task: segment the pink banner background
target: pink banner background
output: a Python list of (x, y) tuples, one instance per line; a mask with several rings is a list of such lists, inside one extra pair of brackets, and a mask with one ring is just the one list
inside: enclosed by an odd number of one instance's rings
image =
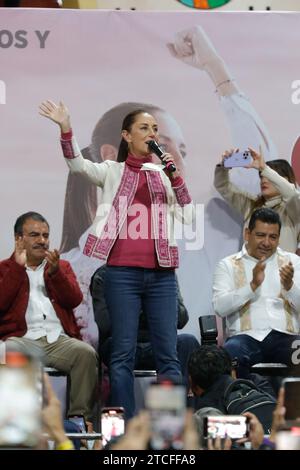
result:
[[(70, 110), (74, 129), (81, 148), (89, 144), (93, 129), (100, 116), (111, 107), (125, 101), (139, 101), (156, 104), (169, 112), (180, 125), (187, 146), (186, 177), (195, 203), (205, 204), (205, 234), (204, 249), (183, 253), (179, 277), (183, 295), (191, 316), (186, 330), (198, 335), (197, 316), (211, 312), (211, 278), (217, 260), (238, 249), (240, 233), (238, 222), (231, 211), (227, 212), (213, 198), (219, 197), (212, 186), (214, 168), (224, 150), (235, 145), (235, 138), (230, 132), (230, 122), (219, 102), (213, 83), (205, 72), (187, 65), (171, 56), (166, 46), (178, 31), (198, 25), (202, 27), (229, 68), (236, 81), (264, 122), (278, 153), (267, 158), (290, 158), (293, 146), (300, 132), (300, 107), (292, 102), (292, 82), (300, 77), (300, 34), (298, 13), (279, 13), (161, 12), (16, 10), (0, 9), (0, 80), (6, 84), (6, 104), (0, 104), (1, 168), (0, 179), (1, 234), (0, 253), (1, 259), (9, 256), (13, 249), (13, 225), (17, 216), (29, 210), (41, 212), (50, 222), (52, 248), (60, 245), (66, 183), (68, 172), (61, 153), (58, 128), (38, 115), (38, 105), (43, 99), (63, 100)], [(9, 35), (2, 31), (7, 30), (13, 35), (19, 30), (25, 30), (28, 43), (25, 48), (3, 47)], [(255, 175), (243, 170), (236, 177), (241, 185), (255, 185)], [(36, 31), (50, 30), (44, 49), (40, 47)], [(256, 147), (258, 141), (245, 142)]]

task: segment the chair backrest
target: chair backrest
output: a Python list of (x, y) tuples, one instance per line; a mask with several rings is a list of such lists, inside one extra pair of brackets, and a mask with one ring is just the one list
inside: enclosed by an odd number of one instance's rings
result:
[(217, 328), (216, 316), (214, 315), (208, 315), (204, 316), (200, 316), (198, 319), (200, 328), (201, 342), (202, 345), (207, 344), (217, 344), (218, 331)]

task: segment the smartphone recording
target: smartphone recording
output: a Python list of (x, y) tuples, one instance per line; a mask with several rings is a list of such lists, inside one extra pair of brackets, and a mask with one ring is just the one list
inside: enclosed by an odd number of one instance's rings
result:
[(227, 168), (241, 167), (245, 167), (250, 165), (252, 161), (252, 159), (250, 151), (246, 150), (242, 152), (235, 152), (233, 153), (228, 157), (224, 159), (224, 167)]
[(283, 380), (282, 384), (284, 388), (284, 405), (286, 410), (285, 417), (286, 421), (293, 421), (300, 420), (300, 378), (296, 377), (291, 377)]
[(186, 388), (182, 385), (176, 385), (170, 382), (163, 383), (154, 383), (150, 385), (146, 391), (145, 399), (146, 407), (149, 412), (151, 421), (151, 435), (150, 448), (155, 450), (166, 449), (183, 449), (183, 434), (186, 405)]
[(110, 440), (116, 437), (123, 435), (125, 431), (125, 427), (124, 408), (120, 407), (106, 407), (102, 409), (101, 416), (101, 424), (102, 442), (103, 446), (107, 445)]
[(241, 439), (247, 437), (249, 433), (249, 421), (246, 416), (236, 415), (221, 415), (217, 416), (208, 416), (204, 417), (204, 437), (214, 439), (218, 437), (222, 439), (228, 437), (233, 440), (236, 439)]
[(6, 357), (6, 364), (0, 366), (0, 446), (9, 448), (12, 447), (34, 447), (38, 444), (41, 433), (41, 391), (38, 386), (38, 378), (40, 374), (39, 364), (31, 358), (26, 356), (19, 352), (7, 352)]

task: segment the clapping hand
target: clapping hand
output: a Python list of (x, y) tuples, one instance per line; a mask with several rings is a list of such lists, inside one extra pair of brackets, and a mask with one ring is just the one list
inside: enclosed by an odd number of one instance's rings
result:
[(289, 262), (289, 263), (281, 267), (279, 271), (281, 283), (283, 287), (286, 291), (289, 291), (291, 288), (293, 284), (293, 280), (294, 270), (293, 266), (291, 262)]
[(45, 257), (47, 261), (49, 266), (48, 272), (51, 276), (52, 275), (58, 270), (59, 262), (59, 258), (60, 256), (58, 250), (54, 249), (53, 251), (48, 250), (46, 251), (46, 255)]
[(27, 261), (27, 255), (26, 251), (24, 247), (23, 241), (21, 236), (18, 236), (15, 241), (15, 249), (14, 253), (15, 261), (21, 266), (25, 266), (25, 265)]
[(263, 256), (257, 263), (253, 269), (252, 274), (253, 272), (253, 277), (251, 282), (250, 284), (253, 291), (255, 291), (263, 282), (265, 278), (265, 270), (266, 266), (265, 262), (265, 258)]

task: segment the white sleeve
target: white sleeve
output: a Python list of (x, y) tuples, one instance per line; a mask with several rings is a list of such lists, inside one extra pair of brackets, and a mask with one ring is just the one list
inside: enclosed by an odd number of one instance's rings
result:
[(220, 97), (221, 105), (227, 117), (230, 130), (234, 146), (243, 150), (249, 147), (259, 150), (260, 145), (265, 159), (266, 160), (274, 159), (278, 158), (278, 153), (276, 147), (273, 142), (265, 125), (245, 95), (241, 93), (236, 93), (236, 94)]
[(249, 282), (246, 286), (236, 289), (234, 282), (233, 276), (228, 267), (225, 260), (221, 260), (218, 264), (214, 274), (213, 287), (213, 304), (215, 313), (221, 317), (225, 317), (236, 312), (247, 302), (255, 298), (259, 295), (260, 288), (253, 292)]
[(282, 288), (281, 291), (283, 297), (294, 307), (298, 314), (300, 313), (300, 258), (296, 255), (291, 258), (294, 269), (293, 285), (291, 289), (288, 291)]
[(85, 158), (80, 154), (74, 158), (70, 159), (65, 159), (71, 173), (80, 174), (84, 176), (90, 181), (95, 184), (101, 187), (103, 186), (107, 173), (109, 166), (112, 162), (108, 161), (105, 161), (101, 163), (95, 163)]
[(296, 188), (294, 184), (291, 183), (285, 178), (280, 175), (274, 170), (267, 165), (261, 173), (264, 176), (274, 184), (274, 185), (278, 190), (282, 196), (284, 200), (287, 200), (295, 196), (299, 196), (299, 192)]

